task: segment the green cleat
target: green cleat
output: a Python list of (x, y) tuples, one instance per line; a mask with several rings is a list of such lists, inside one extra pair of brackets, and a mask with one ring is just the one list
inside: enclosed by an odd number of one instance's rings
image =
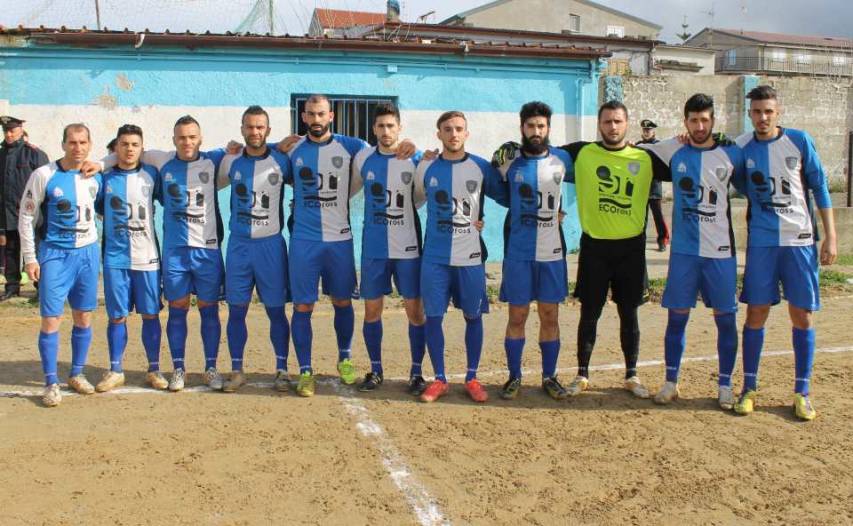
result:
[(559, 382), (556, 376), (548, 377), (542, 379), (542, 388), (553, 400), (562, 400), (568, 398), (568, 392)]
[(743, 391), (735, 405), (734, 403), (733, 409), (736, 414), (745, 416), (748, 415), (754, 411), (755, 401), (758, 393), (754, 390)]
[(507, 400), (513, 400), (518, 396), (521, 385), (521, 378), (510, 378), (502, 387), (500, 394), (501, 398)]
[(811, 403), (809, 396), (797, 393), (794, 396), (794, 400), (793, 405), (795, 416), (800, 419), (806, 421), (810, 421), (816, 418), (817, 414)]
[(296, 393), (300, 396), (305, 397), (312, 397), (315, 393), (315, 379), (311, 371), (305, 371), (299, 375), (299, 378), (296, 389)]
[(347, 358), (337, 363), (337, 369), (339, 373), (341, 382), (346, 385), (351, 385), (356, 384), (357, 378), (354, 366), (351, 359)]

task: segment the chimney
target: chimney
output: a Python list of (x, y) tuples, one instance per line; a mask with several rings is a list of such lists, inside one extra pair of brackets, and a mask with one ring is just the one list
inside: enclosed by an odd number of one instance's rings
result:
[(387, 0), (387, 8), (386, 21), (391, 22), (400, 23), (400, 5), (398, 0)]

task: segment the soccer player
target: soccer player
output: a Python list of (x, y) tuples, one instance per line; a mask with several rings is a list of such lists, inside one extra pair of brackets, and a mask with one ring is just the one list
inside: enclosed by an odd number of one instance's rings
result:
[[(79, 172), (91, 149), (91, 134), (84, 124), (76, 123), (64, 127), (62, 146), (64, 153), (63, 159), (42, 166), (32, 173), (26, 185), (21, 203), (18, 227), (26, 273), (32, 281), (40, 281), (39, 303), (42, 320), (38, 343), (46, 385), (42, 399), (45, 406), (57, 406), (61, 401), (57, 372), (59, 344), (59, 329), (65, 300), (71, 305), (74, 326), (71, 333), (72, 363), (68, 385), (80, 394), (92, 394), (95, 390), (83, 373), (92, 338), (91, 313), (97, 306), (97, 290), (100, 256), (95, 219), (95, 204), (102, 181), (100, 174), (85, 179)], [(39, 241), (36, 252), (36, 237)]]
[[(809, 384), (814, 360), (815, 332), (812, 313), (820, 309), (818, 264), (831, 265), (837, 257), (836, 232), (826, 176), (811, 136), (804, 131), (778, 126), (782, 110), (776, 91), (771, 86), (763, 85), (752, 89), (747, 96), (750, 100), (749, 114), (755, 131), (738, 137), (737, 144), (743, 148), (747, 174), (748, 220), (749, 237), (743, 288), (740, 301), (748, 304), (743, 336), (744, 388), (734, 408), (736, 413), (746, 415), (753, 411), (758, 387), (757, 377), (764, 336), (764, 326), (771, 306), (780, 302), (779, 285), (783, 288), (792, 325), (792, 339), (795, 357), (795, 391), (793, 405), (795, 415), (802, 420), (812, 420), (817, 416), (809, 398)], [(817, 235), (809, 193), (813, 194), (823, 224), (824, 236), (819, 257), (815, 246)]]
[(421, 225), (413, 199), (414, 176), (419, 154), (411, 159), (396, 159), (401, 129), (399, 110), (392, 104), (381, 104), (375, 109), (373, 130), (378, 140), (377, 146), (361, 150), (353, 162), (350, 195), (354, 195), (364, 186), (364, 227), (362, 245), (360, 295), (364, 300), (363, 336), (372, 367), (359, 386), (360, 391), (373, 391), (383, 384), (382, 351), (383, 326), (382, 322), (383, 296), (391, 293), (392, 278), (403, 299), (409, 323), (408, 330), (411, 358), (410, 378), (407, 389), (410, 394), (420, 396), (426, 387), (422, 372), (422, 361), (425, 354), (425, 319), (420, 290), (421, 260)]
[(232, 364), (232, 374), (223, 387), (224, 392), (235, 392), (247, 381), (243, 369), (243, 355), (248, 336), (246, 318), (253, 289), (257, 288), (258, 294), (265, 307), (270, 323), (270, 339), (276, 359), (276, 375), (273, 386), (279, 391), (287, 391), (289, 387), (287, 364), (290, 331), (285, 311), (285, 305), (289, 297), (287, 249), (282, 235), (284, 180), (290, 180), (290, 161), (287, 155), (268, 147), (266, 141), (271, 131), (268, 114), (261, 106), (251, 106), (243, 112), (241, 129), (246, 146), (241, 154), (225, 156), (218, 177), (218, 187), (231, 186), (231, 209), (225, 278), (226, 299), (229, 306), (229, 316), (226, 330)]
[[(620, 341), (626, 365), (624, 388), (638, 398), (648, 398), (650, 394), (637, 375), (640, 331), (637, 316), (638, 306), (643, 303), (645, 284), (645, 227), (650, 185), (653, 179), (666, 180), (669, 176), (668, 167), (649, 152), (629, 145), (626, 139), (628, 123), (628, 110), (620, 101), (608, 101), (598, 109), (598, 128), (602, 140), (598, 142), (576, 142), (562, 147), (569, 155), (572, 161), (567, 180), (576, 184), (579, 218), (582, 231), (575, 295), (581, 301), (581, 316), (578, 328), (578, 374), (565, 390), (574, 397), (589, 388), (589, 364), (597, 336), (597, 323), (610, 290), (620, 318)], [(496, 155), (499, 163), (516, 153), (512, 143), (506, 143)]]
[(669, 309), (665, 340), (666, 381), (653, 400), (659, 404), (667, 404), (679, 398), (678, 381), (681, 361), (685, 348), (685, 331), (691, 309), (695, 307), (697, 295), (701, 294), (706, 307), (712, 308), (717, 331), (717, 345), (719, 360), (718, 401), (721, 408), (730, 410), (735, 402), (730, 380), (737, 356), (736, 296), (737, 268), (729, 198), (729, 184), (733, 185), (740, 191), (744, 191), (743, 156), (736, 145), (718, 146), (712, 135), (715, 120), (713, 99), (707, 95), (699, 93), (689, 98), (684, 107), (684, 121), (689, 140), (687, 145), (676, 139), (639, 145), (655, 154), (670, 167), (674, 195), (672, 252), (662, 306)]
[(462, 311), (466, 322), (465, 341), (467, 364), (465, 388), (472, 400), (483, 403), (488, 399), (487, 393), (476, 377), (483, 344), (482, 314), (488, 312), (485, 278), (486, 249), (476, 223), (482, 219), (484, 196), (498, 196), (499, 176), (489, 162), (465, 151), (465, 142), (469, 135), (466, 116), (460, 111), (449, 111), (442, 114), (437, 121), (437, 136), (442, 143), (443, 149), (439, 158), (418, 164), (415, 180), (415, 202), (420, 206), (427, 202), (427, 228), (421, 274), (421, 287), (426, 317), (426, 338), (429, 355), (435, 371), (435, 379), (420, 396), (423, 402), (433, 402), (449, 391), (444, 365), (444, 337), (442, 324), (450, 299)]
[(103, 174), (103, 184), (97, 204), (97, 212), (103, 216), (103, 254), (105, 303), (108, 316), (107, 339), (111, 368), (94, 388), (99, 392), (109, 391), (126, 383), (122, 363), (128, 339), (126, 318), (133, 309), (142, 316), (141, 337), (148, 361), (147, 384), (156, 389), (167, 389), (168, 383), (159, 370), (160, 343), (162, 333), (159, 315), (161, 307), (160, 250), (154, 226), (154, 197), (160, 190), (159, 173), (154, 167), (141, 162), (143, 147), (143, 131), (137, 126), (128, 124), (119, 128), (115, 141), (117, 165)]
[(502, 198), (496, 200), (509, 208), (506, 220), (503, 267), (500, 300), (509, 303), (509, 314), (506, 331), (505, 346), (509, 379), (502, 387), (501, 398), (514, 399), (518, 394), (521, 384), (522, 370), (521, 363), (525, 340), (525, 327), (532, 301), (536, 301), (540, 323), (539, 344), (542, 357), (542, 387), (549, 396), (558, 400), (567, 397), (567, 392), (555, 377), (560, 346), (559, 319), (559, 304), (564, 301), (568, 293), (566, 250), (561, 226), (562, 186), (571, 165), (571, 160), (565, 151), (550, 146), (549, 138), (552, 109), (542, 102), (530, 102), (521, 107), (520, 114), (522, 141), (519, 155), (515, 159), (500, 166)]
[[(223, 380), (216, 368), (221, 332), (221, 324), (218, 313), (218, 301), (223, 296), (224, 268), (220, 247), (223, 233), (223, 227), (218, 205), (216, 181), (222, 160), (227, 153), (225, 148), (201, 153), (202, 136), (199, 122), (189, 114), (177, 119), (173, 129), (173, 142), (177, 151), (147, 150), (143, 152), (142, 161), (155, 167), (161, 175), (161, 190), (156, 197), (164, 207), (163, 222), (164, 237), (162, 265), (164, 294), (169, 305), (169, 314), (166, 331), (174, 368), (168, 387), (173, 392), (182, 390), (185, 385), (185, 351), (187, 332), (187, 316), (190, 305), (190, 295), (195, 293), (201, 320), (201, 334), (205, 359), (204, 381), (211, 389), (222, 390)], [(93, 163), (83, 168), (87, 172), (103, 167), (112, 167), (116, 161), (115, 155), (105, 157), (100, 165)]]

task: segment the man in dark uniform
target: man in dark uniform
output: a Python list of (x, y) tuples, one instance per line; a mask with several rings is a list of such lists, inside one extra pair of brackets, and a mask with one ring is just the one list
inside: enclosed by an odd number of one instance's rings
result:
[(18, 214), (23, 191), (31, 173), (37, 168), (49, 162), (46, 154), (24, 140), (23, 120), (9, 116), (0, 116), (0, 121), (4, 134), (4, 140), (0, 148), (0, 221), (0, 229), (5, 235), (5, 290), (0, 297), (0, 301), (19, 295), (21, 278), (20, 249), (20, 241), (18, 231)]
[[(652, 183), (649, 196), (649, 209), (651, 210), (657, 233), (657, 237), (658, 251), (664, 252), (669, 241), (669, 231), (664, 217), (662, 212), (661, 203), (663, 193), (661, 181), (655, 179)], [(656, 136), (656, 131), (657, 125), (652, 121), (648, 119), (643, 119), (640, 123), (642, 130), (642, 139), (637, 144), (649, 143), (653, 144), (659, 142)]]

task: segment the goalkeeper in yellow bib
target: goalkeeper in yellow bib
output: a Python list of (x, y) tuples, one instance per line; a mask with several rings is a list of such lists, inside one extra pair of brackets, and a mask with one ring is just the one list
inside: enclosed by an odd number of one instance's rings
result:
[[(650, 394), (637, 375), (640, 334), (637, 315), (638, 307), (643, 303), (645, 263), (645, 224), (650, 187), (653, 180), (672, 180), (667, 166), (653, 153), (627, 145), (628, 110), (621, 102), (611, 101), (600, 106), (598, 116), (599, 142), (576, 142), (562, 147), (570, 156), (565, 180), (576, 185), (577, 203), (582, 232), (575, 295), (581, 303), (581, 316), (578, 328), (578, 374), (565, 390), (573, 397), (589, 388), (589, 365), (596, 339), (598, 321), (610, 292), (620, 317), (620, 340), (626, 367), (624, 387), (638, 398), (648, 398)], [(501, 164), (515, 154), (516, 145), (507, 143), (496, 154), (496, 160)]]

